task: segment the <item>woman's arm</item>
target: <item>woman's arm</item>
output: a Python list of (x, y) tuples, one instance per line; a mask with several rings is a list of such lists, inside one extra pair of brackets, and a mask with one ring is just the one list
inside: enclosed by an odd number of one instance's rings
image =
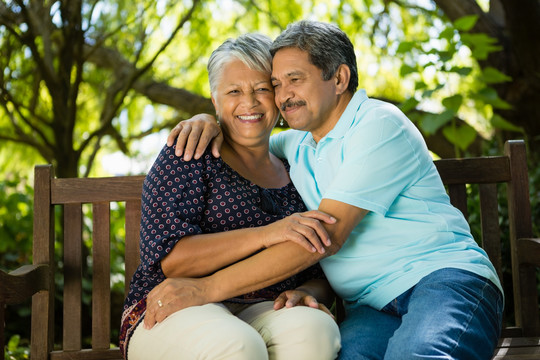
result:
[(285, 241), (294, 242), (310, 252), (325, 252), (324, 245), (329, 245), (329, 238), (325, 228), (320, 222), (331, 224), (336, 221), (330, 216), (318, 211), (310, 211), (302, 213), (297, 213), (265, 226), (234, 230), (218, 233), (186, 236), (176, 243), (172, 250), (161, 262), (161, 266), (164, 273), (168, 278), (175, 277), (197, 277), (206, 276), (247, 257), (258, 251)]

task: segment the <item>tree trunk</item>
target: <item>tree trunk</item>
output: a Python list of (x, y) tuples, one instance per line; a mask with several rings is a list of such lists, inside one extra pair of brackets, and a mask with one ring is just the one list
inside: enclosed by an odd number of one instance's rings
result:
[(530, 156), (533, 164), (538, 164), (540, 160), (540, 42), (537, 38), (540, 33), (540, 0), (491, 0), (492, 11), (485, 13), (478, 5), (475, 0), (433, 0), (451, 21), (467, 15), (478, 15), (479, 19), (472, 31), (485, 33), (497, 39), (502, 47), (501, 51), (490, 54), (487, 60), (480, 62), (481, 67), (491, 66), (512, 77), (512, 81), (497, 85), (495, 88), (500, 98), (512, 105), (510, 110), (494, 109), (497, 113), (513, 124), (520, 127), (524, 130), (524, 134), (504, 133), (504, 140), (523, 136), (527, 138)]

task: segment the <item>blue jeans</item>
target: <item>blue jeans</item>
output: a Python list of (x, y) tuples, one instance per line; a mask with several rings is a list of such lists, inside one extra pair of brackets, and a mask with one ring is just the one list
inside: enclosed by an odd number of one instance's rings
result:
[(453, 268), (446, 268), (434, 272), (425, 277), (416, 285), (392, 301), (379, 311), (368, 306), (351, 303), (345, 303), (346, 316), (340, 327), (343, 346), (338, 359), (345, 360), (382, 359), (392, 360), (421, 359), (455, 359), (472, 360), (491, 359), (500, 334), (502, 319), (503, 297), (499, 289), (490, 281), (471, 272)]

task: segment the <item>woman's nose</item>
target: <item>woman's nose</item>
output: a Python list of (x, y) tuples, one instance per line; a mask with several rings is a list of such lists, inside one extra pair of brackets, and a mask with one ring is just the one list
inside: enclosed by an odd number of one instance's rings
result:
[(255, 106), (259, 104), (259, 100), (258, 100), (256, 95), (255, 92), (247, 92), (249, 93), (245, 93), (242, 98), (244, 103), (248, 106), (251, 107)]

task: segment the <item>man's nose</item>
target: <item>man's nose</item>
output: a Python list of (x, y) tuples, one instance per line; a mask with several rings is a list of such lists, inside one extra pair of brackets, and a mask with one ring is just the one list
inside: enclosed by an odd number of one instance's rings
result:
[(276, 105), (277, 105), (279, 109), (285, 103), (295, 97), (294, 96), (294, 95), (290, 89), (287, 85), (283, 85), (278, 88), (275, 89), (275, 97)]

